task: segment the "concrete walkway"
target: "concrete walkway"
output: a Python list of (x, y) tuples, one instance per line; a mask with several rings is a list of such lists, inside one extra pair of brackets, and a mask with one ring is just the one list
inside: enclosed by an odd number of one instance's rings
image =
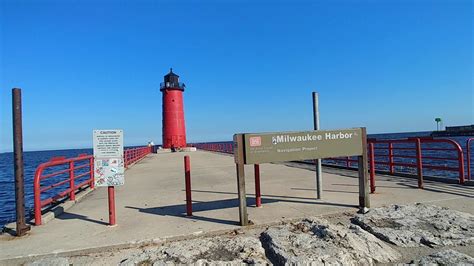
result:
[[(99, 188), (89, 194), (79, 203), (55, 219), (41, 226), (34, 227), (28, 236), (17, 238), (6, 235), (0, 236), (0, 265), (4, 259), (87, 249), (92, 250), (112, 246), (131, 244), (203, 232), (238, 228), (238, 212), (237, 189), (233, 157), (207, 152), (200, 151), (190, 153), (152, 154), (127, 171), (125, 185), (116, 189), (117, 227), (108, 227), (107, 189)], [(254, 199), (253, 166), (246, 167), (249, 219), (258, 225), (286, 219), (319, 215), (343, 211), (356, 211), (358, 200), (358, 185), (355, 171), (334, 170), (325, 168), (323, 176), (323, 200), (315, 200), (315, 172), (304, 169), (291, 167), (280, 164), (263, 164), (261, 168), (262, 196), (263, 208), (254, 208)], [(372, 207), (395, 203), (400, 204), (418, 202), (423, 202), (447, 207), (474, 214), (474, 187), (438, 183), (425, 181), (426, 190), (416, 190), (416, 179), (385, 176), (377, 176), (377, 194), (371, 195)], [(185, 154), (191, 156), (194, 217), (185, 217), (185, 202), (183, 160)]]

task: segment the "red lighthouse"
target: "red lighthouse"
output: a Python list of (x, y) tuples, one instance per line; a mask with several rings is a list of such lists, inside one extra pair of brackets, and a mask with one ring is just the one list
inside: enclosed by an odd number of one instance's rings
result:
[(170, 72), (164, 76), (164, 82), (160, 86), (160, 90), (163, 94), (163, 100), (162, 104), (163, 112), (162, 130), (163, 138), (163, 148), (182, 148), (186, 147), (186, 140), (185, 125), (183, 103), (183, 94), (185, 87), (184, 83), (179, 83), (179, 76), (177, 75), (170, 68)]

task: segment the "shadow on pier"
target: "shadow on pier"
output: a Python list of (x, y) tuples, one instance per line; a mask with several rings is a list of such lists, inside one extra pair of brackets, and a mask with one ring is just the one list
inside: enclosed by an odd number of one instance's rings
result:
[(86, 216), (73, 213), (65, 212), (55, 218), (62, 220), (81, 220), (85, 221), (102, 225), (109, 225), (109, 223), (104, 221), (91, 219)]
[[(142, 208), (131, 206), (125, 206), (125, 208), (138, 210), (139, 212), (144, 213), (163, 216), (171, 216), (223, 224), (232, 225), (239, 225), (239, 223), (235, 221), (209, 217), (197, 214), (200, 212), (212, 211), (239, 207), (239, 202), (237, 198), (233, 199), (228, 199), (212, 201), (193, 201), (192, 207), (193, 209), (193, 216), (186, 216), (186, 204), (181, 204), (158, 207)], [(357, 205), (343, 204), (326, 202), (312, 198), (286, 196), (268, 195), (264, 195), (261, 199), (263, 205), (281, 202), (304, 204), (322, 205), (344, 207), (357, 208)], [(238, 195), (234, 192), (200, 190), (192, 190), (193, 193), (221, 194), (232, 195)], [(255, 207), (255, 197), (247, 197), (246, 201), (248, 207)]]

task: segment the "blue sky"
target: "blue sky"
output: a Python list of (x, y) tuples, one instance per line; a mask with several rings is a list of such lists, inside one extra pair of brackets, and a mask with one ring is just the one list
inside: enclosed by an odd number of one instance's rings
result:
[(312, 129), (311, 91), (320, 92), (321, 124), (323, 129), (367, 126), (369, 133), (434, 130), (434, 117), (442, 117), (445, 125), (474, 124), (473, 61), (473, 7), (471, 1), (152, 1), (12, 1), (0, 0), (0, 124), (1, 132), (0, 151), (12, 150), (11, 103), (11, 87), (22, 87), (24, 103), (24, 145), (26, 150), (92, 147), (92, 129), (124, 128), (126, 145), (144, 145), (149, 139), (161, 144), (161, 98), (159, 84), (171, 66), (188, 86), (184, 94), (187, 135), (189, 141), (207, 141), (230, 140), (233, 134), (239, 132), (279, 131)]

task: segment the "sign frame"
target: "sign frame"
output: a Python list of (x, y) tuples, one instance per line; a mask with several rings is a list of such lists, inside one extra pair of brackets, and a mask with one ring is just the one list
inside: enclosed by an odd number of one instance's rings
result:
[[(264, 142), (268, 144), (268, 140), (261, 138), (260, 140), (254, 139), (250, 141), (255, 135), (264, 136), (266, 139), (269, 135), (286, 134), (307, 134), (307, 132), (312, 132), (315, 134), (322, 134), (330, 132), (344, 132), (348, 131), (361, 132), (352, 140), (342, 144), (333, 142), (337, 144), (330, 144), (324, 143), (325, 140), (320, 143), (326, 150), (333, 146), (337, 147), (336, 152), (330, 151), (322, 151), (322, 155), (314, 151), (314, 156), (310, 153), (304, 154), (305, 159), (312, 160), (317, 159), (321, 159), (338, 156), (358, 156), (359, 207), (360, 209), (370, 208), (368, 169), (367, 140), (367, 135), (365, 126), (359, 128), (332, 130), (320, 130), (296, 132), (253, 133), (243, 133), (234, 135), (234, 158), (236, 165), (237, 182), (239, 206), (239, 214), (240, 224), (244, 226), (248, 225), (248, 218), (246, 202), (245, 177), (244, 164), (254, 164), (289, 161), (301, 159), (297, 153), (299, 151), (303, 152), (303, 149), (296, 150), (295, 155), (284, 155), (281, 158), (272, 148), (271, 151), (263, 151), (267, 155), (259, 155), (255, 156), (250, 154), (249, 149), (252, 149), (251, 144), (254, 145)], [(346, 154), (340, 149), (346, 147), (351, 151)], [(276, 161), (271, 161), (273, 157)], [(315, 158), (306, 158), (309, 157), (313, 156)], [(291, 159), (295, 156), (298, 158)], [(335, 156), (330, 155), (335, 153)]]

